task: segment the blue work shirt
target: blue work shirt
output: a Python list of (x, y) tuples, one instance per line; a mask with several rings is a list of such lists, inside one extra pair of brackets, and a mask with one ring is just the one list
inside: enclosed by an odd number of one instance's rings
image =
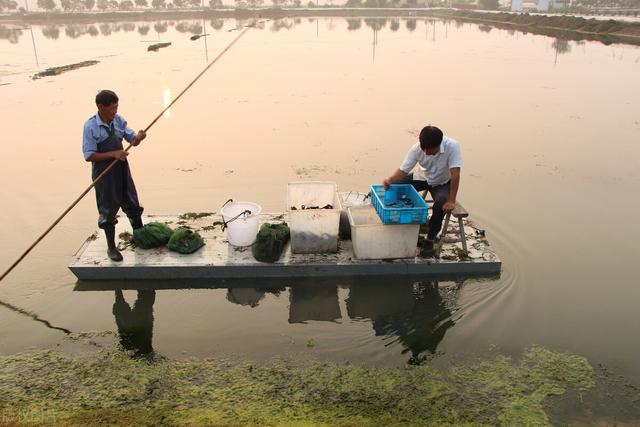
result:
[[(98, 152), (98, 145), (109, 137), (109, 124), (104, 123), (98, 113), (85, 122), (83, 133), (83, 152), (85, 160), (88, 160), (94, 153)], [(135, 132), (127, 126), (126, 120), (117, 113), (111, 123), (115, 136), (121, 140), (124, 138), (127, 142), (131, 142), (136, 136)]]

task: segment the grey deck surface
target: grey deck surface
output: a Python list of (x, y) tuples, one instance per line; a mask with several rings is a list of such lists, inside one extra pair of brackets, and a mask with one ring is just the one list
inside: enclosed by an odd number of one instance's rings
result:
[[(121, 263), (108, 260), (104, 235), (100, 229), (89, 237), (75, 255), (68, 268), (81, 280), (207, 279), (323, 276), (328, 277), (353, 276), (418, 275), (488, 275), (500, 273), (501, 261), (491, 249), (485, 237), (480, 234), (471, 222), (465, 220), (465, 230), (469, 252), (469, 258), (459, 259), (462, 244), (447, 241), (457, 235), (457, 224), (450, 224), (450, 229), (444, 244), (440, 259), (416, 257), (389, 261), (383, 260), (359, 260), (354, 258), (351, 241), (340, 239), (338, 252), (334, 254), (291, 254), (289, 245), (278, 262), (272, 264), (259, 262), (254, 259), (250, 248), (236, 248), (228, 244), (225, 232), (217, 225), (213, 226), (214, 222), (222, 220), (218, 214), (193, 219), (180, 219), (178, 215), (146, 216), (144, 222), (157, 221), (164, 222), (173, 228), (185, 225), (200, 233), (206, 242), (205, 246), (193, 254), (185, 255), (170, 251), (165, 247), (146, 250), (133, 247), (122, 238), (116, 237), (124, 259)], [(286, 214), (261, 214), (261, 222), (282, 222)], [(131, 230), (126, 218), (121, 218), (116, 228), (116, 236)]]

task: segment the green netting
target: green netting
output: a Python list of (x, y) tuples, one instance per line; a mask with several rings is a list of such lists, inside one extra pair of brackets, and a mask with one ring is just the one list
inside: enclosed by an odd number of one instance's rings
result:
[(290, 236), (290, 231), (288, 226), (285, 222), (278, 224), (263, 224), (258, 232), (256, 241), (252, 248), (252, 252), (255, 259), (262, 262), (276, 262), (280, 257)]
[(173, 232), (166, 224), (158, 222), (151, 222), (133, 231), (133, 240), (136, 246), (146, 249), (158, 247), (166, 244), (171, 236)]
[(201, 236), (197, 232), (185, 227), (180, 227), (174, 231), (170, 238), (167, 246), (170, 250), (185, 254), (189, 254), (194, 252), (200, 248), (205, 244)]

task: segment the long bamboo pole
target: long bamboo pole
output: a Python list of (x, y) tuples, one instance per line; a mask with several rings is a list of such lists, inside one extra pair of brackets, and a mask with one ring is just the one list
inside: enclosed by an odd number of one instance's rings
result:
[[(45, 232), (40, 235), (8, 269), (4, 272), (0, 278), (0, 282), (28, 255), (31, 251), (78, 203), (114, 166), (120, 160), (115, 159), (81, 194), (46, 230)], [(225, 49), (218, 54), (214, 60), (203, 69), (180, 93), (169, 105), (162, 110), (144, 130), (146, 133), (160, 118), (164, 113), (174, 105), (187, 90), (191, 88), (196, 81), (214, 64), (249, 30), (252, 26), (247, 26)], [(132, 145), (130, 143), (124, 151), (127, 152), (131, 149)]]

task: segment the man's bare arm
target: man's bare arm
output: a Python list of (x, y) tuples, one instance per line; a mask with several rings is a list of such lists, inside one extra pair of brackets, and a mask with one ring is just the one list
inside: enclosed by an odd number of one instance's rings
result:
[(457, 194), (459, 188), (460, 178), (460, 174), (461, 168), (450, 168), (451, 175), (450, 190), (449, 197), (447, 201), (443, 207), (444, 214), (452, 212), (455, 206)]
[(383, 181), (383, 186), (384, 184), (385, 189), (388, 189), (392, 183), (398, 182), (403, 180), (409, 175), (400, 169), (397, 169), (391, 176)]

